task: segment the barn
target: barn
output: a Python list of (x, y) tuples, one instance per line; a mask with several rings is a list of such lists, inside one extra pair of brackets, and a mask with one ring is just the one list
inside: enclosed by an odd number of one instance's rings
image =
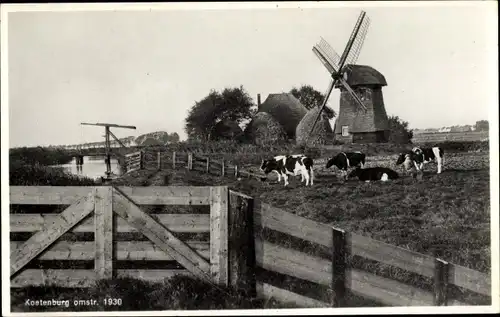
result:
[(337, 83), (335, 88), (339, 88), (341, 92), (338, 118), (335, 123), (335, 139), (347, 143), (368, 143), (387, 142), (389, 133), (389, 127), (387, 114), (385, 108), (382, 91), (382, 87), (387, 85), (386, 79), (380, 72), (369, 66), (363, 65), (346, 65), (347, 84), (355, 91), (362, 101), (367, 109), (366, 113), (360, 109), (356, 102), (342, 84)]

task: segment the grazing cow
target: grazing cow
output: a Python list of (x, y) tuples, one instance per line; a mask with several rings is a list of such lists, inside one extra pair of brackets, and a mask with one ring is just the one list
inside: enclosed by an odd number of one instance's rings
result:
[(380, 180), (381, 181), (386, 181), (396, 179), (400, 178), (399, 177), (398, 173), (391, 169), (383, 167), (374, 167), (372, 168), (365, 168), (367, 169), (358, 168), (353, 171), (349, 174), (348, 178), (358, 177), (359, 180), (367, 182)]
[(278, 176), (278, 182), (280, 182), (283, 176), (285, 186), (289, 185), (288, 179), (288, 175), (295, 176), (301, 175), (301, 183), (305, 180), (306, 186), (310, 184), (312, 187), (314, 178), (313, 167), (313, 159), (304, 155), (299, 154), (297, 155), (284, 155), (276, 156), (271, 159), (263, 160), (259, 169), (266, 174), (272, 172), (276, 172)]
[(442, 171), (442, 167), (444, 164), (444, 150), (439, 147), (425, 148), (415, 147), (410, 151), (405, 153), (401, 153), (398, 158), (396, 165), (404, 164), (405, 167), (408, 171), (412, 166), (411, 164), (412, 162), (418, 172), (423, 170), (424, 165), (435, 160), (437, 164), (437, 174), (440, 174)]
[(365, 164), (365, 160), (366, 156), (364, 153), (358, 151), (356, 152), (342, 152), (336, 155), (332, 158), (326, 163), (326, 168), (329, 168), (334, 165), (341, 171), (344, 178), (347, 179), (348, 168), (360, 167), (363, 168)]

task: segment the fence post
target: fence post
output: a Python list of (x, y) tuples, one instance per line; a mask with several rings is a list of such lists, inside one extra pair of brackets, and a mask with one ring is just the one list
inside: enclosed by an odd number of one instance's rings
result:
[(215, 283), (221, 285), (228, 286), (228, 220), (228, 210), (229, 196), (228, 187), (220, 187), (210, 187), (210, 273)]
[(347, 274), (348, 250), (347, 246), (346, 231), (332, 227), (332, 243), (333, 247), (332, 254), (332, 284), (331, 286), (333, 293), (332, 303), (333, 307), (346, 307), (346, 294)]
[(96, 187), (95, 194), (94, 220), (95, 226), (95, 258), (94, 263), (95, 269), (98, 279), (109, 279), (113, 277), (113, 216), (112, 203), (113, 187), (109, 186), (104, 187)]
[(238, 167), (236, 164), (234, 167), (235, 171), (235, 175), (234, 173), (235, 178), (237, 178), (239, 174), (238, 171)]
[(225, 174), (225, 160), (223, 159), (221, 163), (221, 174), (224, 178)]
[(141, 150), (140, 153), (140, 170), (144, 169), (145, 154), (143, 150)]
[(434, 306), (447, 306), (448, 302), (448, 290), (449, 268), (449, 263), (439, 258), (435, 258), (434, 281)]
[(193, 155), (192, 153), (188, 153), (188, 160), (187, 164), (188, 166), (188, 170), (192, 170)]
[(173, 151), (172, 156), (172, 167), (174, 171), (176, 167), (176, 153), (177, 152)]
[(229, 285), (243, 296), (253, 298), (257, 296), (256, 292), (255, 261), (255, 241), (253, 229), (254, 198), (229, 190), (229, 214), (228, 218), (229, 224), (229, 233), (227, 237), (228, 241), (229, 261), (228, 265)]
[(160, 170), (161, 170), (161, 153), (159, 150), (157, 153), (157, 169)]
[(210, 160), (208, 156), (206, 159), (206, 173), (209, 173)]

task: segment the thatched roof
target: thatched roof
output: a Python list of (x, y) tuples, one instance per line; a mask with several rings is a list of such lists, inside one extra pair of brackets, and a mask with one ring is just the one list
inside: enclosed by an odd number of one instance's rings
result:
[[(368, 86), (388, 86), (385, 78), (380, 72), (369, 66), (363, 65), (353, 65), (349, 64), (344, 67), (346, 71), (347, 79), (347, 83), (352, 87), (361, 85)], [(343, 86), (339, 81), (335, 86), (335, 88), (343, 88)]]
[(307, 108), (296, 98), (290, 93), (280, 93), (276, 94), (269, 94), (265, 101), (261, 105), (259, 108), (259, 112), (266, 112), (270, 114), (280, 123), (287, 134), (288, 138), (292, 139), (295, 138), (296, 127), (307, 112)]
[(307, 145), (311, 146), (324, 144), (326, 140), (334, 138), (333, 131), (330, 124), (329, 119), (334, 116), (330, 116), (328, 110), (322, 113), (315, 126), (313, 131), (308, 139), (309, 134), (320, 109), (316, 107), (307, 112), (297, 127), (296, 132), (296, 143), (299, 145), (305, 145), (307, 140)]
[(216, 124), (211, 134), (212, 139), (218, 139), (222, 138), (227, 139), (236, 139), (240, 137), (242, 135), (243, 131), (239, 125), (235, 122), (230, 120), (223, 120)]
[(245, 129), (245, 134), (246, 138), (250, 140), (256, 144), (267, 144), (280, 142), (286, 140), (286, 133), (281, 125), (277, 121), (273, 116), (266, 112), (258, 112), (247, 126)]

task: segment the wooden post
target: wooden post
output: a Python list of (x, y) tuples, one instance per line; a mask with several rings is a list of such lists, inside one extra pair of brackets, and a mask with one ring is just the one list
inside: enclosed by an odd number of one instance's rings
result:
[(176, 153), (177, 152), (173, 151), (172, 156), (172, 167), (174, 171), (176, 167)]
[(346, 295), (347, 273), (347, 261), (348, 257), (347, 253), (346, 232), (343, 230), (332, 227), (333, 244), (332, 257), (332, 286), (333, 296), (332, 301), (333, 307), (345, 307), (346, 305), (345, 301)]
[(95, 269), (98, 279), (111, 279), (113, 276), (113, 236), (112, 232), (113, 228), (113, 212), (112, 205), (113, 187), (97, 187), (95, 193), (94, 221), (95, 225)]
[(254, 198), (231, 191), (229, 191), (229, 214), (228, 218), (229, 224), (228, 245), (229, 257), (228, 255), (229, 267), (229, 284), (243, 296), (253, 298), (257, 296), (256, 292), (255, 261), (255, 241), (253, 229)]
[(141, 150), (139, 156), (140, 154), (140, 170), (144, 169), (144, 154), (143, 150)]
[(434, 280), (434, 306), (447, 306), (448, 298), (448, 290), (449, 268), (449, 263), (441, 259), (437, 258), (435, 259)]
[(238, 167), (236, 164), (234, 167), (235, 172), (234, 176), (236, 177), (234, 178), (237, 178), (239, 174), (238, 171)]
[(221, 165), (221, 176), (223, 176), (224, 178), (225, 174), (225, 160), (222, 160)]
[(207, 157), (206, 160), (206, 173), (209, 173), (210, 161), (209, 157)]
[(228, 208), (228, 203), (229, 197), (228, 188), (224, 186), (225, 187), (211, 187), (210, 190), (210, 273), (213, 280), (216, 284), (228, 286)]
[(161, 170), (161, 152), (159, 152), (161, 151), (157, 152), (157, 169), (160, 170)]
[(188, 159), (187, 166), (188, 170), (192, 170), (193, 155), (192, 153), (188, 153)]

